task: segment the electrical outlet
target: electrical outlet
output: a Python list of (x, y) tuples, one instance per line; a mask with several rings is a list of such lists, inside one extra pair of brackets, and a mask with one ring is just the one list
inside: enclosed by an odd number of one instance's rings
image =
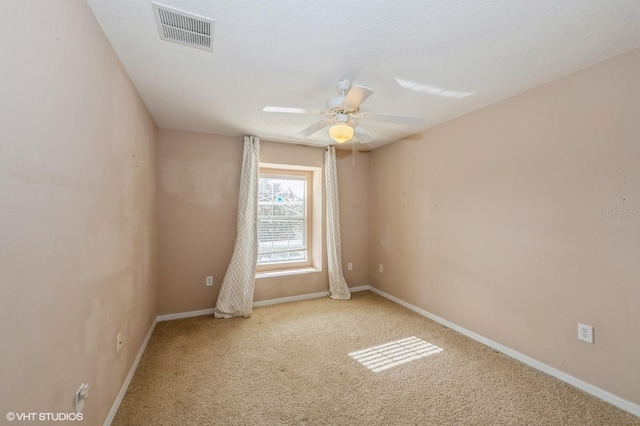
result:
[(213, 276), (207, 276), (206, 279), (206, 286), (213, 286)]
[(379, 272), (382, 273), (383, 273), (383, 265), (381, 264), (379, 264)]
[(349, 262), (351, 263), (348, 263), (347, 267), (348, 266), (347, 270), (348, 269), (349, 271), (353, 270), (353, 263)]
[(122, 333), (119, 333), (117, 336), (117, 345), (116, 350), (117, 348), (117, 353), (119, 353), (122, 347), (123, 342), (122, 337)]
[(578, 339), (589, 343), (593, 344), (593, 327), (585, 324), (578, 323)]

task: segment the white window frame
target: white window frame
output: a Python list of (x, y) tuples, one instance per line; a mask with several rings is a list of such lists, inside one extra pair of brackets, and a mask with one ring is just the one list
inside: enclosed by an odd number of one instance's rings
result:
[(307, 216), (307, 261), (282, 262), (257, 265), (256, 278), (263, 278), (300, 273), (318, 272), (322, 270), (323, 258), (322, 254), (323, 234), (324, 230), (323, 226), (323, 169), (319, 167), (292, 165), (288, 164), (266, 163), (260, 162), (260, 175), (281, 176), (298, 176), (303, 175), (307, 176), (306, 210)]
[(305, 199), (306, 249), (306, 260), (299, 260), (278, 262), (258, 263), (258, 271), (266, 271), (308, 267), (312, 265), (313, 252), (312, 235), (313, 211), (313, 186), (312, 184), (313, 176), (311, 171), (276, 169), (274, 168), (260, 167), (259, 178), (271, 178), (294, 179), (300, 180), (300, 178), (304, 178), (306, 184)]

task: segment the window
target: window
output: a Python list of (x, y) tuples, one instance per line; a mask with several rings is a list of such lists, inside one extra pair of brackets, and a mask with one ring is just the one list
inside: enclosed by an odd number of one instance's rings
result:
[(285, 170), (261, 168), (259, 180), (258, 199), (258, 265), (260, 270), (282, 269), (307, 266), (311, 265), (311, 224), (312, 176), (311, 172), (299, 170)]

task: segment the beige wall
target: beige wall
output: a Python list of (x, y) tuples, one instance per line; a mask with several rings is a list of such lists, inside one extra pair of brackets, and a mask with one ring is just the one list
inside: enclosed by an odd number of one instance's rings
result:
[[(369, 243), (368, 234), (369, 212), (369, 165), (370, 153), (355, 153), (355, 159), (351, 150), (336, 150), (339, 193), (343, 273), (349, 286), (354, 287), (369, 284), (369, 258), (368, 253)], [(350, 261), (353, 265), (353, 271), (347, 271), (347, 265)]]
[[(241, 138), (161, 129), (159, 133), (158, 172), (159, 270), (158, 311), (159, 315), (209, 309), (214, 306), (222, 280), (231, 257), (236, 234), (236, 220), (241, 161), (243, 147)], [(350, 286), (365, 285), (367, 276), (366, 206), (367, 202), (368, 155), (358, 153), (355, 165), (342, 153), (338, 162), (343, 244), (343, 260), (346, 279)], [(261, 278), (256, 281), (253, 301), (258, 301), (324, 291), (328, 290), (326, 256), (324, 253), (322, 272), (279, 277)], [(317, 167), (324, 167), (324, 149), (280, 144), (262, 140), (260, 158), (262, 162)], [(214, 276), (214, 286), (205, 287), (206, 275)], [(347, 262), (354, 262), (354, 271), (346, 271)]]
[[(6, 412), (74, 412), (74, 393), (83, 382), (90, 384), (83, 425), (103, 423), (156, 315), (154, 190), (156, 127), (85, 1), (3, 0), (0, 4), (0, 100), (0, 342), (0, 410), (3, 420)], [(122, 351), (116, 355), (116, 335), (121, 332), (125, 341)]]
[[(217, 297), (222, 278), (232, 254), (235, 236), (242, 142), (237, 138), (222, 136), (160, 129), (158, 137), (158, 225), (159, 229), (158, 264), (158, 315), (212, 308)], [(214, 287), (205, 287), (205, 278), (208, 274), (214, 277)]]
[[(640, 404), (640, 260), (640, 174), (637, 161), (640, 157), (640, 50), (636, 50), (431, 129), (420, 138), (398, 142), (371, 153), (370, 176), (370, 282), (374, 286), (441, 317), (628, 400)], [(577, 322), (594, 326), (595, 345), (577, 341)], [(631, 216), (615, 217), (623, 211), (630, 212)], [(377, 272), (381, 262), (385, 272)]]

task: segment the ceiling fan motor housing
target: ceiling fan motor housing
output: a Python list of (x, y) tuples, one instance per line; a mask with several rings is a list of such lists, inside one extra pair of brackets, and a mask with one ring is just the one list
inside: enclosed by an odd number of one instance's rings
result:
[(344, 113), (337, 113), (335, 116), (336, 123), (339, 124), (344, 124), (348, 123), (349, 119), (349, 115)]

